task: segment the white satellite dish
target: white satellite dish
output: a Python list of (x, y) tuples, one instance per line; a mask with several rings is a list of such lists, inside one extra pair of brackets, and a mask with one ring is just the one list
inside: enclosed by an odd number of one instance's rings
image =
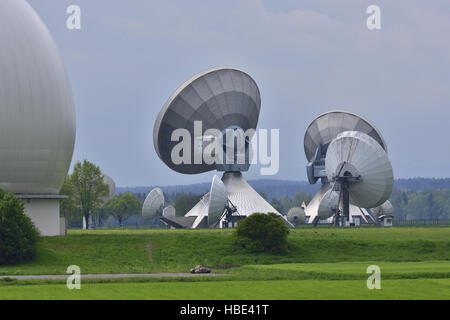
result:
[[(220, 227), (234, 227), (244, 218), (256, 212), (281, 214), (255, 191), (243, 178), (242, 172), (248, 171), (251, 161), (251, 140), (257, 127), (261, 104), (260, 92), (254, 79), (241, 70), (231, 67), (216, 67), (197, 74), (184, 83), (176, 90), (163, 107), (155, 121), (153, 138), (155, 149), (159, 157), (168, 167), (177, 172), (185, 174), (196, 174), (216, 170), (224, 173), (221, 181), (217, 178), (213, 181), (211, 198), (207, 193), (184, 217), (187, 225), (193, 228), (213, 226), (222, 220)], [(173, 131), (182, 128), (191, 132), (191, 146), (185, 156), (192, 158), (190, 162), (174, 162), (172, 156), (174, 148), (180, 143), (172, 139)], [(203, 152), (209, 152), (208, 156), (214, 154), (216, 161), (206, 161)], [(177, 221), (166, 219), (168, 223), (175, 227), (179, 225)], [(221, 143), (211, 153), (210, 146), (216, 146), (217, 142)], [(197, 130), (202, 134), (199, 140)], [(201, 122), (201, 130), (197, 125)], [(190, 222), (195, 216), (195, 222)]]
[[(202, 72), (190, 78), (177, 89), (162, 108), (155, 122), (154, 129), (154, 147), (159, 157), (168, 167), (177, 172), (187, 174), (193, 174), (205, 172), (217, 169), (217, 164), (209, 164), (202, 160), (200, 164), (195, 161), (195, 156), (198, 152), (199, 142), (194, 140), (197, 135), (194, 131), (195, 123), (201, 121), (203, 133), (209, 129), (216, 129), (222, 131), (231, 128), (240, 128), (245, 132), (249, 129), (256, 129), (259, 117), (261, 102), (260, 94), (257, 84), (247, 73), (232, 67), (217, 67)], [(188, 130), (192, 137), (190, 154), (192, 159), (191, 163), (174, 163), (172, 157), (172, 150), (178, 143), (171, 138), (173, 131), (180, 128)]]
[(392, 216), (394, 210), (392, 205), (390, 201), (388, 200), (386, 200), (383, 204), (379, 206), (374, 208), (371, 210), (373, 214), (377, 217), (383, 216), (384, 215), (388, 216), (388, 215)]
[(176, 210), (174, 206), (170, 205), (166, 207), (163, 210), (162, 216), (165, 218), (169, 218), (176, 217)]
[(347, 189), (350, 196), (350, 202), (357, 206), (365, 208), (371, 208), (376, 207), (384, 203), (390, 197), (393, 187), (393, 170), (386, 152), (376, 140), (364, 133), (355, 131), (348, 131), (339, 134), (328, 146), (325, 162), (325, 166), (328, 180), (338, 184), (343, 192), (344, 212), (346, 209), (346, 204), (345, 194)]
[(331, 189), (330, 188), (323, 196), (320, 201), (318, 211), (318, 216), (321, 220), (329, 218), (336, 214), (336, 213), (339, 209), (339, 193), (336, 192)]
[(208, 203), (208, 227), (215, 227), (219, 222), (224, 212), (228, 202), (228, 194), (225, 186), (221, 179), (214, 175), (211, 186)]
[(290, 208), (286, 215), (289, 222), (293, 224), (295, 226), (305, 223), (306, 219), (305, 211), (303, 208), (299, 207), (293, 207), (291, 208)]
[(162, 216), (162, 211), (164, 204), (165, 201), (163, 192), (160, 188), (156, 188), (152, 190), (151, 190), (147, 197), (146, 198), (143, 204), (142, 210), (142, 214), (144, 218), (153, 219), (159, 216)]
[(363, 117), (348, 111), (338, 110), (327, 112), (317, 117), (309, 126), (306, 131), (304, 139), (304, 150), (308, 161), (313, 161), (315, 157), (317, 149), (321, 146), (325, 147), (340, 133), (347, 131), (356, 131), (366, 133), (377, 141), (383, 149), (387, 150), (386, 142), (380, 132), (376, 127)]
[[(387, 145), (379, 130), (367, 120), (360, 116), (348, 111), (331, 111), (317, 117), (310, 125), (305, 133), (304, 142), (305, 153), (308, 163), (306, 167), (308, 180), (312, 185), (320, 180), (322, 186), (304, 210), (309, 218), (308, 223), (317, 224), (319, 220), (328, 219), (321, 217), (318, 213), (320, 202), (328, 190), (333, 190), (338, 196), (338, 205), (339, 209), (333, 219), (335, 224), (340, 215), (344, 215), (348, 221), (359, 215), (367, 223), (375, 222), (372, 218), (369, 222), (367, 208), (378, 206), (388, 199), (392, 191), (393, 183), (393, 176), (392, 167), (387, 155)], [(329, 216), (329, 210), (325, 210), (321, 213), (325, 216)]]
[(108, 195), (101, 197), (101, 199), (103, 203), (107, 203), (114, 195), (115, 194), (116, 186), (114, 181), (109, 175), (105, 174), (103, 174), (103, 181), (108, 187)]

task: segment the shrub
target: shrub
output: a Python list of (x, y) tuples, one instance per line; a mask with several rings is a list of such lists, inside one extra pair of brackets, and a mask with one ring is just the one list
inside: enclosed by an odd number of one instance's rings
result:
[(265, 214), (261, 213), (254, 213), (241, 221), (238, 225), (235, 231), (235, 243), (239, 246), (241, 246), (253, 252), (270, 252), (272, 253), (285, 251), (287, 243), (287, 238), (289, 233), (289, 229), (281, 218), (274, 213)]
[(36, 243), (39, 233), (30, 218), (25, 215), (23, 205), (20, 200), (10, 193), (6, 194), (0, 189), (0, 265), (12, 264), (25, 261), (34, 258), (36, 250)]

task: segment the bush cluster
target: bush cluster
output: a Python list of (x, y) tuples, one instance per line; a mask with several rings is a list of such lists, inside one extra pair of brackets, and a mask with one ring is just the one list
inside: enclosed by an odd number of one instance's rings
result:
[(25, 215), (23, 205), (20, 200), (10, 193), (5, 193), (0, 189), (0, 265), (6, 265), (26, 261), (34, 258), (36, 251), (36, 243), (40, 233), (38, 231), (29, 217)]
[(289, 233), (289, 229), (281, 218), (274, 213), (265, 214), (261, 213), (254, 213), (241, 221), (238, 225), (235, 231), (235, 244), (253, 252), (261, 252), (280, 253), (286, 251), (287, 239)]

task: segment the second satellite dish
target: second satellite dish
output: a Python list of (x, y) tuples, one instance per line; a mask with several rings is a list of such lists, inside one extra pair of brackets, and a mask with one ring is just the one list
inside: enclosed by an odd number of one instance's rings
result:
[(106, 196), (101, 198), (101, 200), (105, 203), (106, 203), (114, 196), (116, 188), (114, 180), (108, 175), (104, 174), (103, 175), (103, 181), (108, 187), (108, 195)]
[(365, 133), (372, 137), (380, 144), (383, 149), (387, 150), (387, 147), (384, 138), (376, 127), (363, 117), (347, 111), (336, 110), (334, 111), (327, 112), (317, 117), (308, 127), (304, 137), (304, 150), (308, 161), (312, 161), (319, 146), (326, 146), (340, 133), (347, 131), (357, 131)]
[(331, 217), (336, 214), (337, 210), (339, 210), (339, 194), (336, 192), (330, 189), (324, 195), (320, 201), (318, 211), (318, 215), (320, 219), (326, 219)]
[(153, 219), (159, 217), (157, 216), (162, 216), (163, 209), (165, 200), (163, 192), (160, 188), (156, 188), (151, 191), (150, 192), (146, 198), (143, 204), (142, 211), (142, 215), (144, 218)]
[(372, 209), (372, 213), (378, 218), (381, 216), (385, 215), (386, 216), (392, 216), (394, 210), (392, 205), (390, 201), (388, 200), (381, 205)]
[(325, 165), (328, 181), (341, 183), (343, 187), (347, 189), (351, 197), (350, 201), (357, 206), (365, 208), (371, 208), (376, 207), (384, 203), (390, 197), (393, 187), (393, 172), (391, 164), (385, 151), (376, 141), (365, 133), (353, 131), (348, 131), (339, 134), (330, 144), (327, 151)]
[(223, 214), (225, 209), (228, 202), (228, 194), (225, 186), (222, 181), (215, 175), (214, 175), (209, 195), (208, 206), (208, 226), (212, 227), (216, 226), (219, 222)]
[(162, 216), (165, 218), (171, 218), (176, 217), (176, 210), (174, 206), (170, 205), (163, 209)]
[(290, 208), (286, 215), (289, 222), (293, 224), (295, 226), (305, 223), (306, 219), (305, 212), (303, 208), (297, 207), (293, 207), (291, 208)]
[(331, 111), (317, 117), (309, 126), (305, 134), (304, 141), (305, 154), (308, 161), (306, 168), (309, 182), (313, 184), (320, 180), (322, 186), (304, 210), (310, 223), (316, 224), (321, 220), (328, 220), (336, 222), (340, 215), (345, 216), (346, 225), (361, 219), (369, 224), (375, 222), (366, 209), (378, 206), (388, 199), (392, 191), (393, 183), (393, 174), (392, 167), (388, 158), (386, 142), (377, 128), (364, 118), (348, 111)]

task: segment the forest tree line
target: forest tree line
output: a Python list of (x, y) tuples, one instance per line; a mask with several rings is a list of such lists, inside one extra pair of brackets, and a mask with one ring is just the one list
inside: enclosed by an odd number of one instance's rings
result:
[[(394, 219), (398, 221), (409, 220), (450, 220), (450, 190), (433, 190), (429, 189), (418, 192), (399, 190), (393, 192), (390, 200), (394, 208)], [(165, 195), (166, 199), (166, 205), (172, 205), (175, 207), (177, 216), (183, 216), (201, 199), (202, 195), (178, 193)], [(267, 196), (263, 193), (260, 195), (270, 202), (273, 207), (285, 215), (290, 208), (301, 206), (303, 202), (308, 203), (313, 197), (310, 193), (299, 192), (292, 197), (288, 197), (267, 199)], [(105, 206), (97, 211), (96, 218), (96, 225), (104, 227), (115, 227), (119, 225), (118, 219), (111, 206)], [(140, 211), (129, 212), (123, 221), (124, 225), (151, 225), (156, 226), (161, 224), (157, 221), (145, 221), (141, 216)], [(81, 215), (77, 214), (69, 217), (71, 226), (76, 227), (81, 227)], [(137, 193), (133, 195), (142, 204), (145, 199), (146, 193)]]
[[(450, 190), (446, 189), (439, 190), (433, 189), (426, 189), (421, 191), (416, 192), (408, 190), (395, 190), (391, 195), (390, 200), (394, 208), (394, 219), (401, 220), (446, 220), (450, 219)], [(299, 192), (293, 198), (285, 197), (280, 199), (274, 198), (270, 200), (271, 204), (280, 212), (284, 214), (292, 207), (301, 205), (304, 200), (307, 204), (312, 199), (312, 195), (303, 192)]]
[[(120, 192), (111, 197), (108, 197), (109, 186), (104, 182), (104, 177), (99, 167), (85, 160), (76, 163), (72, 174), (68, 175), (60, 193), (68, 197), (61, 202), (61, 212), (67, 219), (70, 227), (81, 227), (83, 216), (87, 222), (91, 220), (98, 227), (112, 227), (130, 225), (161, 225), (160, 219), (144, 220), (141, 214), (142, 205), (148, 192)], [(394, 208), (394, 216), (396, 220), (450, 220), (450, 189), (425, 189), (421, 190), (401, 189), (397, 187), (392, 194), (390, 200)], [(278, 197), (268, 196), (272, 190), (262, 183), (263, 189), (258, 190), (261, 196), (271, 203), (274, 208), (282, 214), (286, 214), (291, 207), (301, 207), (303, 203), (307, 204), (313, 197), (311, 193), (303, 191), (288, 196)], [(165, 206), (174, 205), (177, 216), (183, 216), (204, 196), (200, 194), (181, 192), (169, 192), (165, 191)], [(433, 183), (445, 184), (449, 181), (445, 179), (433, 181), (429, 179), (406, 179), (399, 182), (405, 185), (412, 185), (413, 180), (423, 186)]]

